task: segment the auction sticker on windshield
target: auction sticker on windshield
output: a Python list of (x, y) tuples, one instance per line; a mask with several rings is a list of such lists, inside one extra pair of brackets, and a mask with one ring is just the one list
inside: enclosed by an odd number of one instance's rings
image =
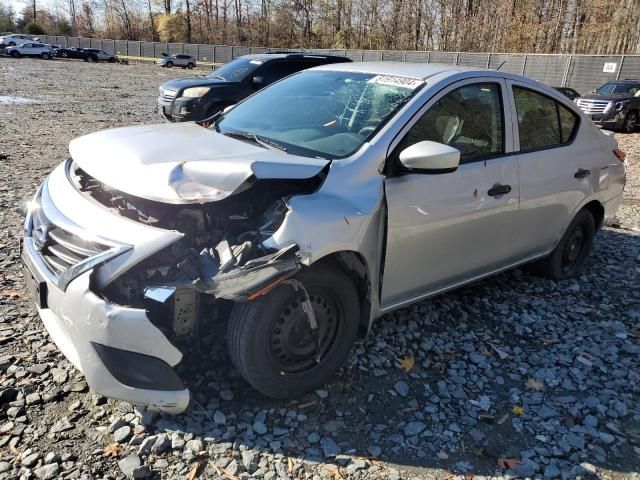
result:
[(402, 87), (414, 90), (425, 82), (423, 80), (405, 77), (398, 76), (384, 75), (377, 75), (369, 80), (368, 82), (378, 84), (398, 87)]

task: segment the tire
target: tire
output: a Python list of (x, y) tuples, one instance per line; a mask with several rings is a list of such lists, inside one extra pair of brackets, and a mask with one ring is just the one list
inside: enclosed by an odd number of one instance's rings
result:
[(623, 128), (624, 133), (632, 133), (638, 130), (640, 126), (640, 118), (637, 110), (632, 110), (627, 113), (624, 121)]
[(325, 264), (312, 266), (294, 277), (305, 285), (312, 303), (318, 325), (322, 355), (319, 364), (315, 359), (315, 344), (307, 318), (302, 309), (300, 299), (304, 297), (302, 292), (296, 292), (291, 284), (282, 284), (267, 294), (253, 301), (236, 303), (230, 316), (227, 340), (230, 357), (237, 370), (256, 390), (270, 397), (280, 399), (298, 396), (323, 385), (344, 363), (357, 336), (360, 310), (358, 293), (350, 279), (344, 272), (333, 266)]
[(576, 276), (584, 266), (586, 262), (592, 246), (596, 225), (592, 214), (587, 210), (583, 209), (577, 214), (568, 227), (560, 241), (550, 256), (534, 264), (534, 270), (538, 273), (554, 280), (562, 280)]
[(61, 55), (61, 57), (66, 58), (68, 58), (68, 52), (62, 52)]
[(42, 53), (41, 56), (42, 59), (44, 60), (48, 60), (52, 57), (47, 53)]
[(166, 67), (167, 68), (172, 68), (173, 66), (173, 62), (169, 61), (168, 62), (167, 61), (165, 65)]
[(189, 62), (186, 67), (188, 68), (186, 69), (192, 69), (194, 68), (194, 64), (190, 62)]
[(9, 42), (8, 46), (16, 46), (16, 43), (12, 41), (10, 42)]
[(21, 54), (17, 51), (12, 51), (11, 53), (11, 57), (16, 58), (17, 58), (21, 57)]
[(111, 58), (108, 59), (108, 62), (111, 63), (115, 63), (116, 61), (116, 59), (111, 57)]

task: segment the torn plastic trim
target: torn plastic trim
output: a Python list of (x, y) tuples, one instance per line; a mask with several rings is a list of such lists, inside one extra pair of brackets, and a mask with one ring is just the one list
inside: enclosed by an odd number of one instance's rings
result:
[(221, 273), (208, 280), (199, 280), (194, 283), (194, 287), (200, 292), (213, 295), (217, 298), (221, 298), (229, 300), (252, 300), (267, 293), (281, 282), (287, 279), (298, 271), (302, 266), (302, 260), (297, 254), (299, 250), (299, 245), (291, 244), (274, 253), (249, 261), (240, 267), (225, 273)]

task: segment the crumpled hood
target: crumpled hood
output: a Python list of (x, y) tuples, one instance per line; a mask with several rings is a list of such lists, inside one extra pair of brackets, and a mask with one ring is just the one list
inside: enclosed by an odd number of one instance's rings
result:
[(204, 77), (195, 77), (191, 78), (185, 78), (170, 80), (162, 84), (160, 88), (177, 91), (192, 87), (222, 87), (230, 85), (233, 82), (229, 82), (219, 79), (210, 78)]
[(225, 136), (192, 123), (176, 123), (119, 128), (106, 130), (79, 137), (71, 141), (69, 148), (71, 156), (78, 166), (90, 175), (111, 187), (141, 198), (175, 204), (200, 203), (220, 200), (232, 194), (253, 176), (258, 179), (304, 179), (314, 177), (328, 164), (329, 160), (301, 157), (267, 149)]

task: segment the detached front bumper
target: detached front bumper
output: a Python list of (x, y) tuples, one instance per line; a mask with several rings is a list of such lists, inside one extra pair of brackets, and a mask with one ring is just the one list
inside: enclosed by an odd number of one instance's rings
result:
[[(148, 318), (145, 310), (125, 307), (114, 304), (98, 296), (91, 288), (99, 270), (126, 261), (127, 254), (131, 254), (135, 248), (121, 252), (112, 249), (105, 252), (102, 261), (92, 264), (91, 259), (97, 255), (89, 256), (61, 274), (51, 269), (51, 261), (57, 259), (47, 253), (65, 247), (80, 249), (69, 238), (75, 238), (77, 225), (58, 211), (51, 199), (46, 181), (37, 200), (43, 214), (34, 230), (34, 211), (30, 212), (26, 220), (22, 252), (25, 280), (33, 295), (40, 316), (49, 334), (63, 353), (84, 375), (90, 387), (102, 395), (136, 404), (145, 405), (154, 410), (170, 413), (180, 413), (188, 407), (190, 394), (172, 368), (182, 360), (182, 354)], [(47, 236), (61, 241), (49, 247)], [(42, 217), (47, 219), (47, 227), (42, 227)]]

